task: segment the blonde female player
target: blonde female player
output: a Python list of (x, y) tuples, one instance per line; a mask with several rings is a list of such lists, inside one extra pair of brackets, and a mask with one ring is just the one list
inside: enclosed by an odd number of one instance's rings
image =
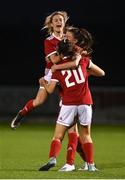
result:
[[(46, 17), (45, 22), (44, 28), (47, 28), (50, 36), (49, 37), (45, 39), (44, 44), (45, 53), (46, 57), (46, 61), (45, 76), (44, 75), (45, 80), (50, 81), (51, 77), (52, 76), (48, 76), (49, 74), (48, 72), (50, 71), (52, 64), (58, 62), (58, 56), (56, 52), (56, 47), (59, 41), (63, 38), (64, 35), (63, 31), (64, 33), (65, 24), (68, 18), (67, 13), (62, 11), (57, 11)], [(16, 116), (12, 121), (11, 126), (11, 128), (16, 129), (20, 124), (22, 119), (34, 109), (42, 104), (43, 104), (47, 97), (47, 94), (45, 90), (41, 85), (35, 98), (28, 101), (24, 107), (20, 110)]]

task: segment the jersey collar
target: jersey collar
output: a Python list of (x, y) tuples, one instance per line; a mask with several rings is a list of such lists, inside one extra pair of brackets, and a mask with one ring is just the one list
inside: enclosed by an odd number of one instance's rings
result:
[(53, 33), (52, 32), (52, 36), (61, 41), (62, 39), (58, 37)]

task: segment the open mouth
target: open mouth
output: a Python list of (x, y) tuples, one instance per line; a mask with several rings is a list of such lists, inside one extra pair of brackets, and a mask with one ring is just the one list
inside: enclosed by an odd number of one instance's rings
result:
[(57, 25), (56, 27), (61, 28), (62, 26), (61, 25)]

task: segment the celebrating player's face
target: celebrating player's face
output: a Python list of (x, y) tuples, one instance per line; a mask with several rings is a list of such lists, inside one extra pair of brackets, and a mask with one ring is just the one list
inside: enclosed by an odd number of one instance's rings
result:
[(62, 32), (65, 26), (64, 17), (58, 14), (58, 15), (53, 16), (51, 26), (53, 27), (53, 31), (58, 33)]
[(66, 37), (74, 46), (76, 42), (76, 40), (71, 32), (67, 31), (66, 33)]

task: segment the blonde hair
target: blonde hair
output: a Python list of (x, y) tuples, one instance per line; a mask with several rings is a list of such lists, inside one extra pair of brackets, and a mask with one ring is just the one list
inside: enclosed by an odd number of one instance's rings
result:
[(45, 29), (49, 30), (48, 31), (48, 34), (52, 34), (53, 30), (53, 28), (51, 26), (52, 20), (55, 15), (60, 15), (64, 18), (64, 22), (66, 23), (69, 17), (68, 16), (66, 12), (64, 11), (56, 11), (54, 12), (45, 18), (44, 26), (43, 26), (42, 30)]

